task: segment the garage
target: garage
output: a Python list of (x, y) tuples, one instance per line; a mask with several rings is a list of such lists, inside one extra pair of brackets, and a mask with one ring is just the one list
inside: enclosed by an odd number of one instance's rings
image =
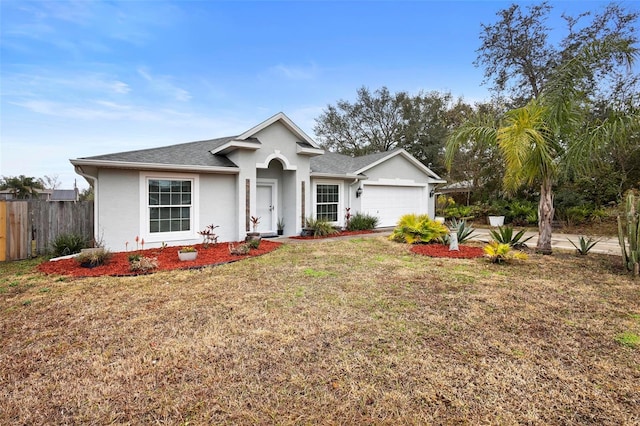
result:
[(361, 204), (362, 212), (379, 218), (379, 227), (386, 227), (395, 226), (399, 218), (403, 215), (409, 213), (428, 213), (427, 208), (427, 194), (425, 186), (371, 185), (373, 184), (364, 184)]

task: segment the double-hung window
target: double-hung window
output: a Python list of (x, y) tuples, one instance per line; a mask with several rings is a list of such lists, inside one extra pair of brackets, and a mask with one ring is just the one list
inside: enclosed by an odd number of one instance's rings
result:
[(335, 184), (318, 184), (316, 187), (316, 218), (326, 220), (330, 222), (338, 222), (339, 191), (339, 185)]
[(152, 234), (157, 233), (180, 232), (189, 231), (193, 228), (191, 223), (193, 203), (193, 181), (189, 179), (148, 179), (148, 186), (149, 231)]

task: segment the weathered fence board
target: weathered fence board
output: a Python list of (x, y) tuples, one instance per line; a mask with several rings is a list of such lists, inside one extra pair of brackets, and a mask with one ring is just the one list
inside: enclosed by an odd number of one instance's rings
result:
[(0, 244), (4, 245), (6, 254), (4, 259), (0, 248), (0, 260), (17, 260), (48, 253), (52, 242), (61, 234), (79, 234), (83, 236), (90, 242), (93, 237), (93, 201), (77, 202), (52, 202), (41, 200), (0, 201), (0, 221), (2, 221), (2, 209), (6, 209), (5, 230), (5, 244), (0, 234)]

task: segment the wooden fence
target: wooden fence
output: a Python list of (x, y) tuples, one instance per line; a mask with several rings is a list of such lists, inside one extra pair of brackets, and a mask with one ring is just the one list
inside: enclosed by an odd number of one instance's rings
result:
[(41, 200), (11, 200), (7, 201), (0, 201), (0, 261), (25, 259), (50, 252), (50, 245), (60, 234), (78, 234), (83, 236), (89, 241), (93, 239), (94, 209), (92, 201), (74, 202), (53, 202)]

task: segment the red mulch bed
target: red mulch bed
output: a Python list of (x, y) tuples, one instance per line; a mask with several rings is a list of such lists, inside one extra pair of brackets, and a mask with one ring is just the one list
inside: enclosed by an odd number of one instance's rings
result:
[(251, 249), (250, 254), (241, 256), (229, 254), (228, 243), (220, 243), (204, 248), (202, 244), (194, 245), (198, 252), (196, 260), (183, 262), (178, 259), (177, 251), (182, 247), (168, 247), (164, 249), (152, 249), (114, 253), (107, 264), (91, 268), (82, 267), (75, 259), (64, 259), (56, 261), (43, 262), (38, 266), (38, 270), (46, 274), (54, 274), (78, 277), (113, 276), (140, 275), (138, 271), (130, 271), (128, 258), (130, 254), (140, 253), (143, 257), (157, 257), (158, 267), (153, 272), (180, 269), (189, 269), (232, 262), (268, 253), (278, 248), (282, 243), (270, 241), (263, 239), (258, 249)]
[(354, 235), (369, 234), (373, 233), (376, 231), (368, 230), (363, 230), (359, 231), (343, 231), (325, 236), (293, 236), (288, 238), (297, 239), (315, 239), (332, 238), (337, 237)]
[(448, 245), (438, 244), (428, 244), (424, 245), (416, 245), (412, 246), (411, 251), (415, 253), (432, 257), (461, 258), (466, 259), (482, 257), (484, 253), (482, 248), (460, 245), (458, 251), (450, 251)]

